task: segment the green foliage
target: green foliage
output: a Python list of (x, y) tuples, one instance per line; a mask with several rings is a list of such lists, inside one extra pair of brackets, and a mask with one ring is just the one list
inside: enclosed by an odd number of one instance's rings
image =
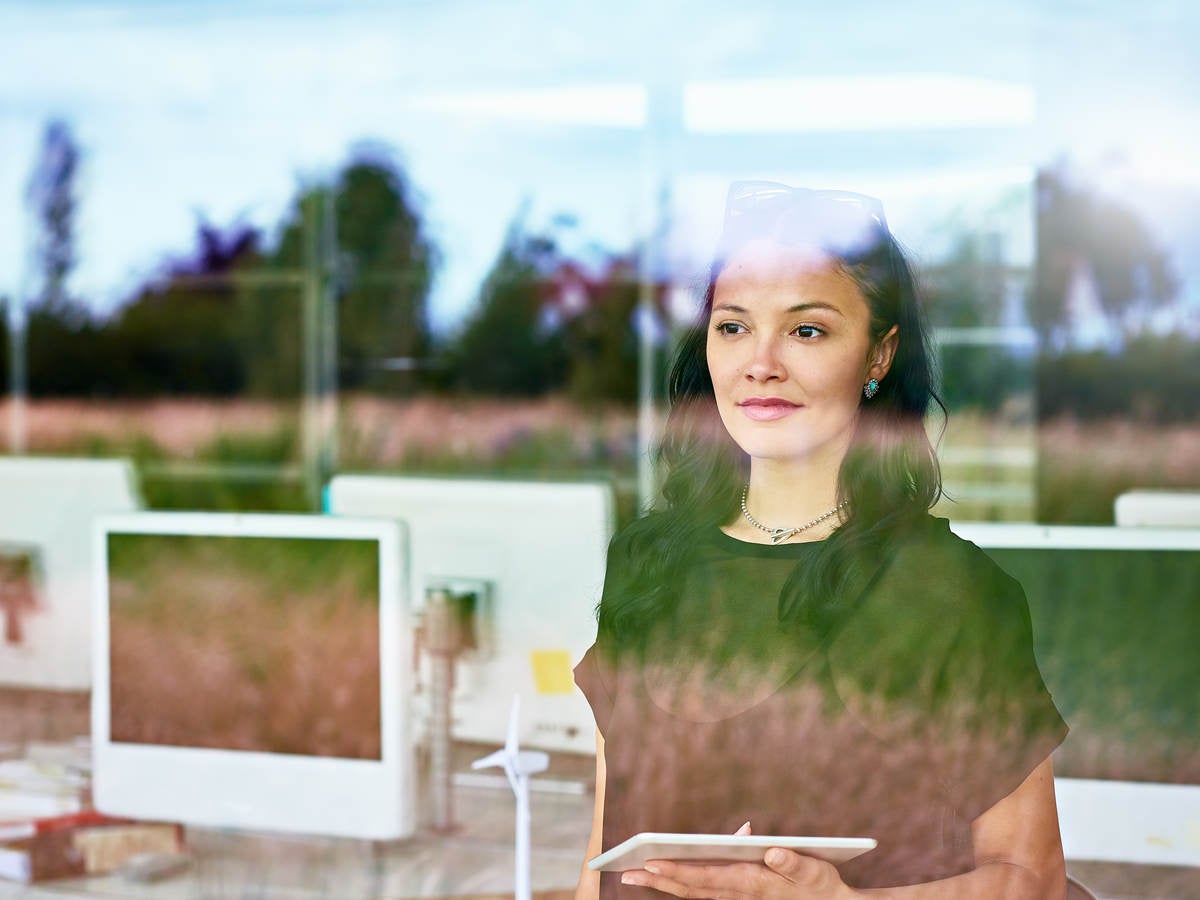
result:
[(102, 325), (94, 321), (85, 307), (73, 300), (38, 301), (26, 311), (26, 341), (27, 389), (32, 396), (84, 395), (103, 390), (106, 376), (111, 374), (114, 344)]
[(444, 386), (461, 391), (500, 396), (540, 396), (558, 389), (565, 382), (567, 359), (562, 337), (544, 317), (543, 272), (555, 258), (556, 248), (548, 238), (524, 234), (520, 217), (511, 225), (499, 257), (483, 283), (477, 307), (454, 339), (442, 350), (441, 379)]
[(1038, 414), (1044, 420), (1065, 416), (1086, 420), (1131, 417), (1144, 422), (1196, 422), (1200, 392), (1200, 341), (1176, 334), (1163, 337), (1143, 336), (1129, 341), (1120, 354), (1095, 351), (1043, 355), (1037, 364)]
[(235, 433), (229, 432), (220, 434), (196, 452), (196, 459), (212, 463), (269, 464), (281, 465), (299, 460), (299, 435), (296, 423), (288, 423), (268, 432)]
[[(923, 294), (929, 321), (936, 328), (965, 328), (997, 325), (1001, 322), (1008, 285), (997, 235), (962, 234), (945, 260), (927, 274)], [(1028, 357), (1007, 347), (947, 343), (939, 346), (940, 394), (950, 410), (970, 408), (991, 412), (1001, 409), (1010, 398), (1028, 394), (1032, 389), (1032, 363)]]
[(1177, 767), (1180, 762), (1195, 764), (1196, 739), (1200, 736), (1200, 694), (1194, 688), (1200, 669), (1200, 657), (1194, 651), (1195, 635), (1200, 632), (1200, 607), (1193, 601), (1200, 589), (1195, 565), (1187, 566), (1182, 555), (1160, 550), (1155, 556), (1103, 550), (1079, 550), (1052, 555), (1009, 549), (988, 551), (1023, 585), (1029, 599), (1038, 664), (1061, 712), (1076, 731), (1077, 739), (1092, 745), (1086, 750), (1069, 740), (1055, 766), (1062, 764), (1067, 775), (1167, 782), (1188, 779), (1188, 772)]
[(986, 412), (996, 412), (1006, 407), (1011, 400), (1028, 398), (1033, 390), (1033, 361), (1028, 354), (1023, 355), (1004, 347), (969, 345), (946, 345), (939, 348), (940, 395), (949, 410), (974, 409)]
[[(161, 292), (146, 292), (125, 307), (111, 324), (107, 336), (111, 344), (111, 392), (127, 396), (186, 395), (230, 396), (242, 391), (245, 381), (241, 355), (238, 351), (236, 323), (232, 299), (227, 292), (196, 290), (169, 285)], [(94, 384), (104, 385), (107, 379), (99, 374)]]
[[(104, 349), (97, 337), (98, 330), (85, 305), (71, 299), (67, 292), (67, 280), (76, 263), (75, 224), (77, 210), (76, 179), (82, 155), (67, 122), (58, 119), (47, 122), (39, 154), (27, 187), (26, 198), (35, 223), (34, 244), (38, 284), (26, 315), (26, 366), (27, 388), (32, 395), (87, 392), (91, 379), (103, 363)], [(5, 340), (6, 364), (9, 349)]]
[(430, 348), (430, 335), (426, 301), (438, 255), (416, 216), (411, 188), (404, 181), (399, 171), (382, 163), (363, 160), (343, 171), (336, 193), (336, 216), (340, 247), (355, 271), (351, 285), (339, 304), (340, 382), (349, 387), (378, 388), (389, 384), (378, 365), (384, 359), (405, 359), (419, 367), (427, 365)]
[(311, 230), (325, 227), (319, 218), (325, 188), (306, 189), (297, 199), (274, 253), (262, 255), (257, 231), (235, 223), (226, 233), (202, 221), (197, 228), (196, 245), (186, 257), (172, 261), (107, 320), (97, 319), (57, 288), (74, 258), (68, 247), (73, 203), (69, 172), (38, 175), (53, 197), (38, 207), (58, 217), (46, 223), (47, 287), (30, 309), (27, 341), (30, 391), (34, 396), (97, 395), (134, 397), (168, 395), (223, 396), (246, 394), (295, 397), (303, 391), (303, 310), (305, 279), (320, 286), (331, 278), (343, 282), (337, 320), (340, 386), (349, 389), (397, 388), (396, 378), (388, 380), (379, 365), (381, 359), (400, 357), (414, 361), (417, 371), (428, 365), (430, 338), (425, 304), (438, 254), (424, 233), (411, 189), (397, 165), (378, 154), (350, 161), (337, 178), (333, 201), (340, 254), (336, 259), (316, 254)]
[(636, 402), (638, 385), (638, 342), (634, 325), (639, 296), (635, 267), (631, 261), (616, 260), (583, 311), (568, 323), (565, 329), (568, 364), (567, 391), (573, 400), (585, 406), (603, 402), (618, 402), (630, 404)]
[(526, 232), (522, 213), (511, 223), (502, 251), (484, 283), (477, 306), (457, 334), (444, 344), (440, 358), (441, 386), (460, 391), (495, 396), (539, 396), (564, 390), (575, 403), (585, 406), (614, 402), (635, 403), (638, 383), (638, 340), (634, 322), (639, 299), (636, 258), (609, 254), (598, 277), (589, 276), (560, 251), (555, 234)]
[(266, 396), (296, 396), (302, 391), (303, 278), (333, 278), (337, 292), (338, 383), (343, 389), (409, 390), (420, 381), (417, 375), (390, 376), (380, 365), (387, 359), (404, 359), (415, 373), (428, 369), (431, 342), (426, 302), (439, 255), (420, 220), (415, 194), (398, 165), (377, 150), (363, 149), (342, 171), (333, 187), (332, 234), (336, 236), (337, 259), (325, 259), (312, 233), (327, 228), (324, 186), (305, 190), (297, 198), (283, 226), (278, 248), (265, 262), (263, 271), (295, 282), (285, 286), (258, 286), (241, 291), (239, 303), (250, 392)]
[(1122, 471), (1109, 471), (1091, 465), (1085, 460), (1056, 457), (1048, 458), (1042, 454), (1036, 472), (1036, 521), (1047, 524), (1112, 525), (1114, 502), (1120, 494), (1132, 489), (1146, 487), (1134, 473)]
[(148, 508), (168, 510), (256, 511), (261, 512), (312, 512), (302, 484), (281, 479), (265, 480), (246, 480), (230, 476), (218, 478), (208, 477), (189, 477), (176, 474), (141, 475), (141, 493)]

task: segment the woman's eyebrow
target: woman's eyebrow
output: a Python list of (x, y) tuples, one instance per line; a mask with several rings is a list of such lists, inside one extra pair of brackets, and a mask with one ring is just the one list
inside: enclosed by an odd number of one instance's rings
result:
[(798, 304), (788, 308), (788, 313), (799, 312), (803, 312), (816, 309), (828, 310), (844, 318), (845, 316), (842, 310), (833, 304), (817, 301)]
[[(831, 304), (816, 301), (793, 305), (785, 311), (789, 313), (804, 312), (819, 309), (828, 310), (844, 318), (844, 313), (837, 307)], [(729, 303), (721, 303), (713, 307), (713, 312), (726, 311), (738, 314), (747, 314), (748, 310), (744, 307)]]

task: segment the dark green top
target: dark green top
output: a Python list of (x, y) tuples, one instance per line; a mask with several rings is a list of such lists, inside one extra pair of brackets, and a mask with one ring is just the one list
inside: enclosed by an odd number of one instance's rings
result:
[[(1066, 727), (1046, 690), (1034, 659), (1028, 609), (1022, 589), (976, 546), (953, 535), (944, 519), (929, 517), (893, 543), (853, 613), (828, 637), (780, 621), (780, 591), (795, 569), (823, 549), (818, 542), (774, 546), (742, 542), (713, 529), (684, 582), (651, 631), (650, 651), (636, 661), (594, 645), (576, 668), (576, 681), (587, 696), (604, 739), (607, 770), (603, 844), (605, 850), (641, 831), (731, 833), (748, 819), (757, 834), (875, 837), (879, 848), (839, 868), (852, 887), (910, 884), (958, 874), (973, 867), (970, 822), (1013, 790), (1065, 737)], [(640, 569), (638, 549), (621, 534), (611, 544), (603, 605), (613, 601), (610, 591)], [(602, 898), (651, 896), (605, 873)]]

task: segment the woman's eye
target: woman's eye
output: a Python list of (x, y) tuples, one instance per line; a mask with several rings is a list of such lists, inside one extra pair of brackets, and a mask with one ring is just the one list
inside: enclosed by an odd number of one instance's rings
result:
[(800, 338), (814, 338), (825, 333), (820, 327), (812, 325), (801, 325), (796, 328), (793, 333), (797, 334)]
[(742, 333), (744, 330), (743, 326), (735, 322), (724, 322), (716, 325), (716, 330), (721, 333), (729, 335)]

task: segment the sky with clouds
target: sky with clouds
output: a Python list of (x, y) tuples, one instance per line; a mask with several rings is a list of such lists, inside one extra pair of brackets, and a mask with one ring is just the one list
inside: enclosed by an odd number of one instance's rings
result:
[(910, 2), (795, 3), (483, 2), (88, 2), (8, 0), (0, 8), (0, 296), (29, 290), (23, 191), (47, 119), (67, 118), (86, 153), (80, 189), (80, 261), (72, 287), (100, 310), (116, 306), (166, 255), (188, 249), (198, 216), (222, 226), (238, 219), (272, 230), (300, 185), (330, 176), (360, 140), (392, 146), (415, 188), (444, 261), (431, 299), (434, 321), (449, 328), (469, 305), (510, 221), (527, 198), (535, 227), (563, 210), (578, 216), (577, 239), (623, 248), (652, 229), (661, 214), (672, 222), (666, 256), (679, 273), (700, 265), (718, 227), (724, 187), (736, 177), (770, 177), (798, 184), (852, 188), (884, 197), (894, 229), (922, 258), (936, 259), (949, 226), (1002, 232), (1011, 260), (1027, 263), (1031, 253), (1031, 177), (1037, 167), (1068, 155), (1139, 206), (1169, 244), (1193, 287), (1200, 279), (1199, 177), (1190, 150), (1200, 138), (1196, 15), (1185, 2), (1061, 4)]

